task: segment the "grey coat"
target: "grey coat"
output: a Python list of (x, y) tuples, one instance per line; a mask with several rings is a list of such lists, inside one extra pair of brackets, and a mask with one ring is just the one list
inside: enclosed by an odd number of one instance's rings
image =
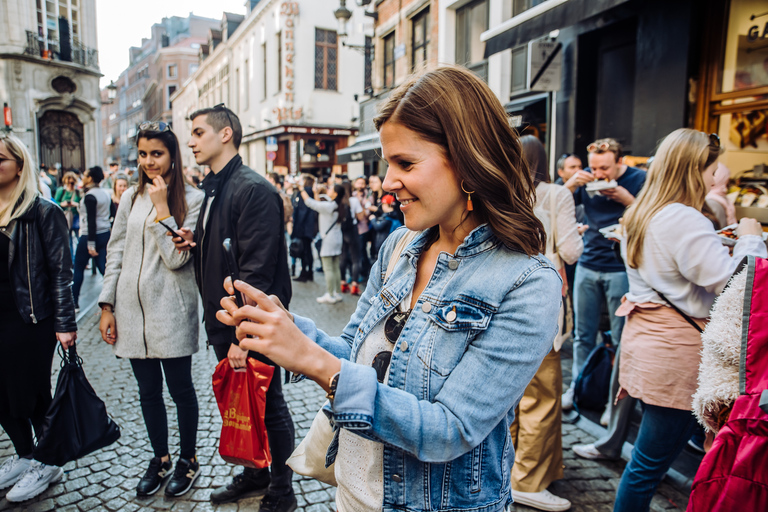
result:
[[(132, 207), (131, 202), (135, 189), (133, 185), (125, 191), (119, 205), (107, 250), (107, 264), (99, 303), (113, 304), (116, 321), (117, 340), (114, 346), (115, 355), (122, 358), (174, 358), (188, 356), (198, 351), (199, 320), (198, 313), (198, 294), (190, 252), (178, 252), (163, 226), (156, 222), (156, 211), (147, 191), (136, 198)], [(184, 226), (194, 228), (200, 211), (203, 193), (186, 184), (186, 196), (188, 211)], [(178, 226), (172, 216), (163, 221), (175, 230)]]

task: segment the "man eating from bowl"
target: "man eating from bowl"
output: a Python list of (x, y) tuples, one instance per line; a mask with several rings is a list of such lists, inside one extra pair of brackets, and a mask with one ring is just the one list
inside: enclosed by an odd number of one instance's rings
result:
[[(590, 227), (584, 235), (584, 251), (577, 264), (574, 282), (574, 316), (575, 320), (573, 360), (573, 382), (579, 374), (590, 352), (595, 347), (603, 302), (607, 305), (610, 322), (611, 337), (615, 345), (619, 343), (624, 322), (624, 318), (614, 316), (623, 295), (628, 292), (627, 276), (623, 262), (613, 250), (611, 241), (604, 237), (598, 230), (618, 223), (625, 210), (634, 200), (645, 182), (645, 171), (621, 164), (621, 146), (614, 138), (596, 140), (587, 147), (589, 169), (576, 171), (564, 185), (573, 192), (575, 204), (584, 206), (584, 223)], [(574, 390), (572, 386), (563, 396), (562, 407), (566, 411), (573, 406)], [(599, 191), (589, 190), (587, 185), (598, 180), (605, 180), (606, 184), (598, 187)], [(615, 455), (614, 449), (610, 448), (611, 455)]]

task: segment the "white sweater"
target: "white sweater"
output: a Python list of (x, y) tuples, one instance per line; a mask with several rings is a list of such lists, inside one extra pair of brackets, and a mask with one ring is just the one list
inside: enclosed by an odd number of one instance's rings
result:
[[(635, 303), (652, 302), (665, 304), (651, 288), (657, 290), (682, 311), (694, 318), (707, 318), (716, 296), (720, 294), (743, 257), (749, 255), (766, 258), (768, 254), (765, 243), (760, 236), (750, 235), (739, 237), (731, 258), (727, 247), (723, 246), (710, 221), (694, 208), (677, 203), (667, 206), (657, 213), (651, 221), (645, 236), (641, 265), (637, 270), (626, 266), (629, 283), (627, 299)], [(626, 262), (626, 241), (621, 242), (621, 255)]]

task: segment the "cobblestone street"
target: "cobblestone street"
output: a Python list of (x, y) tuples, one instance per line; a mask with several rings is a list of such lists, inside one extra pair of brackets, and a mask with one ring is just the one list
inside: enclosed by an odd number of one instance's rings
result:
[[(107, 403), (107, 409), (121, 428), (122, 436), (115, 444), (66, 466), (64, 478), (35, 499), (21, 504), (12, 504), (3, 499), (7, 490), (0, 491), (0, 511), (41, 512), (52, 510), (68, 512), (98, 510), (134, 512), (139, 510), (208, 511), (230, 512), (259, 509), (259, 499), (242, 500), (238, 503), (215, 506), (208, 500), (213, 489), (224, 484), (238, 469), (218, 457), (217, 446), (221, 422), (211, 387), (211, 376), (216, 363), (214, 352), (201, 343), (201, 351), (193, 357), (193, 372), (200, 408), (198, 451), (202, 474), (191, 491), (179, 499), (166, 499), (161, 491), (149, 498), (136, 498), (135, 487), (152, 455), (140, 409), (137, 386), (128, 361), (115, 358), (109, 346), (102, 342), (98, 330), (98, 309), (95, 305), (83, 315), (79, 323), (79, 354), (84, 358), (84, 370), (97, 393)], [(549, 487), (551, 491), (572, 501), (572, 511), (611, 511), (615, 491), (625, 462), (594, 462), (577, 458), (569, 447), (576, 444), (594, 441), (594, 436), (578, 426), (563, 424), (565, 478)], [(339, 305), (320, 305), (314, 299), (324, 291), (321, 273), (314, 283), (295, 283), (291, 310), (315, 319), (320, 328), (337, 335), (353, 311), (356, 300), (348, 295)], [(303, 438), (324, 398), (324, 393), (312, 381), (284, 386), (284, 391), (296, 425), (297, 443)], [(316, 481), (295, 476), (294, 484), (300, 511), (313, 512), (333, 511), (334, 489)], [(687, 494), (664, 482), (653, 501), (652, 510), (686, 510)], [(165, 397), (169, 420), (171, 455), (174, 460), (178, 457), (178, 434), (173, 403), (166, 390)], [(0, 461), (13, 454), (13, 448), (7, 436), (0, 429)], [(570, 367), (570, 356), (567, 350), (563, 355), (563, 367)], [(514, 511), (533, 510), (519, 505)]]

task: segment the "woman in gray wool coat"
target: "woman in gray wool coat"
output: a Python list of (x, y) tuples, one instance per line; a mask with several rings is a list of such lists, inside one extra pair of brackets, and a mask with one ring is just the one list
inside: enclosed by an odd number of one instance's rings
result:
[[(100, 328), (103, 340), (114, 346), (115, 356), (129, 359), (138, 384), (142, 410), (154, 455), (144, 476), (138, 483), (137, 496), (148, 496), (156, 493), (167, 479), (172, 477), (165, 490), (167, 496), (180, 496), (189, 491), (200, 472), (195, 449), (199, 409), (191, 374), (191, 355), (198, 351), (198, 296), (190, 253), (177, 251), (168, 233), (169, 229), (195, 225), (204, 195), (186, 183), (183, 174), (178, 138), (164, 122), (140, 124), (137, 139), (139, 162), (139, 182), (124, 193), (118, 209), (107, 251), (106, 271), (99, 301), (102, 310)], [(163, 374), (177, 409), (180, 440), (180, 457), (173, 472), (168, 445), (167, 415), (163, 398)]]

